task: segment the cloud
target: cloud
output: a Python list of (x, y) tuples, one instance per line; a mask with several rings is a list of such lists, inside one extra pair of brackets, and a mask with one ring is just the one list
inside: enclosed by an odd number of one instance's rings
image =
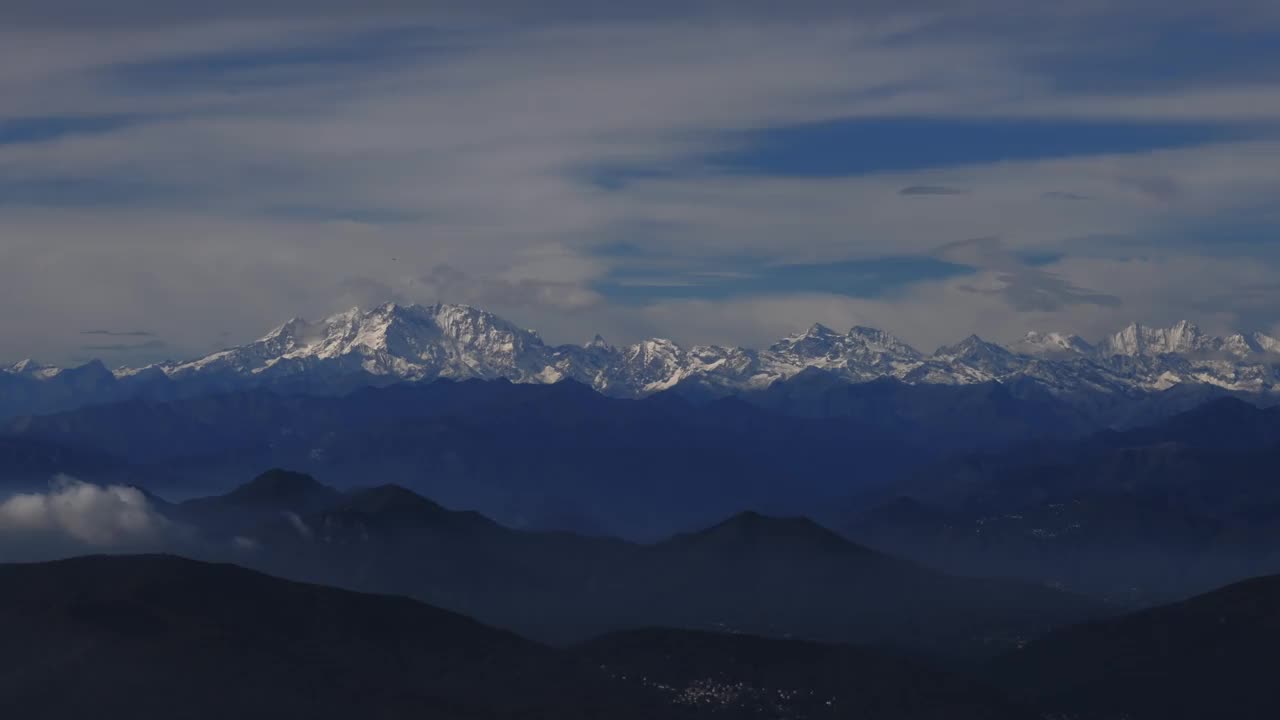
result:
[(712, 260), (707, 268), (684, 270), (646, 268), (618, 272), (595, 286), (608, 299), (619, 302), (641, 302), (666, 298), (722, 298), (790, 294), (838, 293), (852, 297), (876, 297), (894, 294), (914, 284), (970, 274), (974, 268), (944, 261), (928, 256), (888, 256), (851, 261), (836, 261), (812, 264), (781, 264), (765, 265), (722, 258)]
[[(1124, 264), (1081, 238), (1126, 237), (1145, 255), (1168, 259), (1180, 251), (1163, 241), (1165, 230), (1275, 200), (1280, 89), (1257, 80), (1276, 68), (1275, 56), (1202, 53), (1212, 74), (1132, 72), (1125, 58), (1174, 59), (1159, 36), (1191, 9), (1146, 0), (1116, 12), (1101, 1), (1028, 9), (1010, 1), (859, 3), (866, 11), (804, 11), (723, 2), (691, 19), (686, 4), (610, 9), (586, 22), (573, 2), (518, 12), (515, 3), (419, 13), (406, 2), (377, 3), (380, 12), (350, 11), (336, 2), (174, 3), (56, 0), (9, 12), (0, 35), (0, 114), (13, 129), (0, 146), (0, 306), (25, 309), (0, 317), (3, 352), (57, 361), (83, 351), (69, 336), (77, 328), (152, 328), (168, 345), (101, 345), (120, 363), (200, 353), (253, 338), (289, 315), (319, 316), (357, 304), (443, 300), (479, 303), (563, 339), (643, 333), (672, 303), (659, 297), (651, 310), (621, 305), (597, 290), (603, 280), (663, 263), (649, 282), (669, 286), (726, 258), (760, 267), (807, 267), (923, 254), (958, 238), (1000, 236), (1014, 260), (1030, 250), (1100, 261), (1088, 266), (1101, 275)], [(903, 118), (924, 119), (943, 145), (955, 125), (982, 128), (987, 121), (1066, 128), (1205, 125), (1213, 132), (1170, 150), (1135, 152), (1083, 142), (1092, 152), (1045, 161), (1039, 140), (1011, 155), (969, 153), (947, 167), (817, 178), (723, 171), (705, 162), (764, 133), (835, 122), (890, 125)], [(1088, 276), (988, 259), (980, 278), (933, 278), (895, 303), (934, 291), (968, 315), (1074, 323), (1156, 307), (1122, 284), (1104, 288)], [(745, 342), (783, 324), (809, 325), (802, 313), (844, 303), (834, 285), (766, 292), (737, 295), (733, 323), (708, 335)], [(1215, 21), (1203, 27), (1225, 46), (1241, 33), (1274, 32), (1276, 16), (1264, 1), (1193, 5)], [(592, 250), (608, 245), (642, 247), (645, 257), (605, 256)], [(613, 188), (592, 181), (592, 168), (621, 168)], [(1193, 313), (1204, 311), (1154, 287), (1145, 290)], [(1259, 245), (1244, 250), (1266, 267), (1275, 252)], [(1120, 74), (1124, 93), (1098, 87)], [(753, 325), (746, 308), (770, 307)], [(671, 334), (695, 325), (673, 316)], [(964, 202), (945, 202), (945, 194), (964, 189)]]
[(165, 349), (168, 344), (160, 340), (152, 340), (141, 343), (123, 343), (91, 344), (81, 345), (79, 349), (89, 352), (134, 352)]
[(961, 188), (936, 185), (915, 185), (906, 187), (898, 191), (898, 195), (911, 196), (946, 196), (963, 195), (968, 194), (968, 190)]
[(80, 330), (81, 335), (116, 337), (154, 337), (154, 333), (146, 331), (116, 331), (100, 329)]
[[(730, 301), (696, 299), (663, 301), (619, 315), (613, 327), (620, 332), (634, 334), (661, 334), (686, 345), (696, 343), (743, 344), (762, 348), (815, 322), (839, 329), (862, 325), (886, 329), (924, 351), (956, 342), (971, 333), (999, 342), (1014, 343), (1029, 330), (1073, 332), (1095, 342), (1137, 319), (1153, 326), (1168, 326), (1182, 319), (1194, 319), (1208, 332), (1223, 334), (1244, 330), (1275, 330), (1274, 308), (1280, 301), (1280, 284), (1274, 283), (1274, 271), (1241, 258), (1178, 257), (1174, 258), (1063, 258), (1046, 266), (1061, 280), (1076, 287), (1087, 281), (1093, 293), (1123, 298), (1123, 306), (1093, 303), (1050, 303), (1054, 310), (1037, 309), (1035, 303), (1016, 304), (999, 292), (973, 292), (973, 288), (993, 289), (1002, 286), (995, 272), (985, 271), (980, 278), (964, 277), (917, 285), (889, 298), (859, 298), (817, 293), (735, 299)], [(1240, 294), (1222, 292), (1222, 287), (1242, 287)]]
[(419, 293), (439, 301), (464, 302), (484, 307), (511, 308), (532, 306), (563, 311), (572, 311), (594, 306), (602, 300), (596, 292), (572, 282), (546, 280), (537, 278), (475, 277), (447, 264), (439, 264), (418, 279)]
[(1128, 177), (1120, 178), (1119, 182), (1135, 189), (1147, 197), (1167, 203), (1171, 203), (1177, 200), (1182, 192), (1181, 185), (1175, 177), (1167, 175), (1148, 175), (1150, 176)]
[(0, 503), (0, 553), (7, 557), (35, 557), (62, 552), (82, 552), (102, 550), (132, 550), (157, 547), (170, 540), (174, 526), (153, 508), (145, 494), (136, 488), (116, 485), (101, 486), (83, 482), (67, 476), (57, 476), (47, 493), (17, 494)]
[(965, 292), (996, 296), (1008, 303), (1010, 307), (1022, 312), (1053, 312), (1072, 305), (1093, 305), (1112, 308), (1121, 306), (1122, 302), (1119, 297), (1083, 288), (1050, 271), (1030, 265), (1007, 250), (1000, 238), (984, 237), (950, 243), (938, 248), (934, 253), (939, 257), (955, 262), (962, 262), (987, 271), (987, 286), (968, 284), (957, 286)]

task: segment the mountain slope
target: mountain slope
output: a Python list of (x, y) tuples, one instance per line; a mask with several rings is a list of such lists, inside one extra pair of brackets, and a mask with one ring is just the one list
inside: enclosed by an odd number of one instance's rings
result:
[[(556, 650), (404, 598), (362, 594), (277, 579), (230, 565), (209, 564), (170, 556), (98, 557), (31, 565), (0, 565), (0, 581), (7, 590), (0, 599), (0, 705), (9, 715), (37, 720), (124, 716), (144, 720), (305, 717), (326, 719), (423, 717), (456, 720), (695, 719), (742, 720), (765, 717), (1023, 720), (1030, 717), (993, 692), (974, 687), (969, 679), (870, 649), (660, 630), (615, 635), (572, 650)], [(666, 681), (685, 684), (678, 693)]]
[(969, 453), (917, 468), (877, 496), (864, 496), (839, 528), (858, 540), (956, 572), (971, 574), (1008, 574), (1050, 582), (1085, 592), (1144, 602), (1161, 602), (1203, 591), (1243, 577), (1280, 571), (1280, 486), (1274, 482), (1272, 470), (1280, 461), (1280, 416), (1274, 408), (1261, 409), (1232, 398), (1216, 400), (1151, 426), (1123, 432), (1107, 431), (1061, 446), (1032, 445), (999, 453)]
[(645, 629), (611, 634), (588, 642), (574, 651), (613, 675), (663, 692), (680, 704), (723, 712), (744, 711), (759, 717), (796, 718), (858, 718), (864, 720), (993, 720), (1036, 717), (1004, 699), (1000, 694), (963, 675), (948, 673), (880, 651), (857, 647), (760, 638), (751, 636), (655, 629)]
[(1280, 576), (1246, 581), (1179, 603), (1055, 632), (995, 662), (991, 676), (1027, 699), (1070, 717), (1169, 720), (1213, 718), (1260, 720), (1273, 717), (1280, 704), (1280, 691), (1273, 679), (1273, 660), (1280, 637)]
[(462, 617), (401, 598), (366, 595), (283, 581), (228, 565), (212, 565), (166, 556), (86, 557), (46, 564), (0, 566), (0, 630), (7, 639), (0, 654), (0, 705), (16, 716), (31, 718), (133, 717), (145, 718), (402, 717), (473, 718), (526, 717), (651, 717), (656, 708), (634, 693), (545, 648)]
[(289, 515), (298, 516), (328, 507), (342, 499), (339, 492), (318, 482), (309, 475), (278, 469), (271, 469), (225, 495), (196, 498), (175, 505), (167, 511), (173, 519), (204, 528), (208, 532), (233, 537)]

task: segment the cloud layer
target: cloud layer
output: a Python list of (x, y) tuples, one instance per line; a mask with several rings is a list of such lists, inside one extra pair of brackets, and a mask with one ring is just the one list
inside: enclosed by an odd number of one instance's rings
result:
[[(558, 341), (581, 340), (599, 331), (618, 343), (657, 333), (683, 340), (757, 344), (812, 323), (882, 325), (925, 347), (977, 332), (1003, 340), (1032, 327), (1088, 333), (1183, 314), (1208, 326), (1277, 322), (1262, 311), (1280, 286), (1274, 231), (1280, 160), (1280, 22), (1273, 3), (1076, 3), (1053, 8), (992, 0), (970, 3), (815, 3), (795, 12), (767, 3), (664, 3), (583, 15), (584, 4), (444, 3), (427, 13), (400, 1), (352, 13), (340, 3), (114, 3), (108, 14), (96, 3), (59, 0), (7, 7), (0, 51), (0, 306), (23, 310), (0, 315), (0, 361), (30, 356), (68, 363), (105, 353), (120, 364), (195, 354), (254, 337), (291, 315), (312, 316), (388, 300), (469, 302), (491, 308)], [(877, 267), (909, 257), (921, 271), (857, 282), (813, 269)], [(997, 237), (1000, 252), (939, 256), (937, 248)], [(86, 343), (82, 328), (122, 328), (99, 333), (116, 341)], [(965, 274), (932, 272), (938, 259), (967, 267)], [(1226, 291), (1247, 280), (1248, 297)]]

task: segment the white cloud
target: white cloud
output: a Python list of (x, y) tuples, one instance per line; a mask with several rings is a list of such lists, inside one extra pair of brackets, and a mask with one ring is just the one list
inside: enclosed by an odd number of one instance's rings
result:
[(14, 495), (0, 504), (0, 555), (7, 557), (35, 557), (62, 552), (154, 548), (167, 540), (173, 525), (153, 508), (144, 493), (136, 488), (115, 485), (99, 486), (61, 475), (52, 482), (49, 492)]

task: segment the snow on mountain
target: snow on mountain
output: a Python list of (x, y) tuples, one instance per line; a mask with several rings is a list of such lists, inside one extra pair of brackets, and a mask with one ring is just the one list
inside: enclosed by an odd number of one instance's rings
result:
[(1222, 339), (1221, 350), (1228, 354), (1241, 359), (1264, 359), (1270, 356), (1273, 360), (1280, 359), (1280, 341), (1260, 332), (1254, 332), (1247, 335), (1239, 333), (1233, 334)]
[(1094, 354), (1095, 348), (1077, 335), (1052, 332), (1048, 333), (1042, 333), (1033, 331), (1028, 333), (1013, 346), (1016, 351), (1033, 356), (1051, 358), (1059, 358), (1085, 356)]
[(1142, 356), (1148, 357), (1167, 354), (1198, 353), (1220, 349), (1222, 339), (1206, 335), (1195, 325), (1186, 321), (1181, 321), (1170, 328), (1153, 328), (1134, 323), (1117, 333), (1103, 340), (1098, 347), (1098, 352), (1107, 355)]
[[(116, 381), (138, 385), (168, 381), (188, 390), (280, 386), (332, 393), (360, 386), (450, 378), (506, 379), (518, 383), (550, 383), (570, 378), (611, 396), (640, 397), (691, 382), (724, 392), (761, 388), (814, 367), (851, 383), (890, 378), (913, 384), (963, 384), (1031, 378), (1055, 392), (1160, 390), (1179, 384), (1206, 384), (1239, 391), (1280, 391), (1280, 341), (1260, 333), (1212, 337), (1187, 321), (1163, 329), (1134, 324), (1092, 346), (1077, 336), (1057, 333), (1030, 333), (1010, 348), (972, 336), (926, 356), (889, 333), (861, 326), (842, 332), (818, 324), (761, 350), (716, 346), (683, 347), (669, 340), (656, 338), (616, 347), (597, 336), (585, 345), (548, 345), (534, 332), (516, 326), (489, 312), (462, 305), (384, 305), (366, 311), (354, 309), (315, 323), (293, 318), (258, 340), (193, 360), (115, 371)], [(76, 380), (77, 386), (111, 379), (99, 364), (70, 371), (24, 362), (0, 369), (0, 376), (28, 382)]]
[(911, 346), (894, 336), (879, 330), (858, 326), (843, 334), (816, 323), (808, 331), (780, 340), (762, 354), (778, 375), (789, 376), (807, 367), (815, 367), (830, 371), (852, 380), (869, 380), (886, 376), (902, 379), (925, 364), (923, 356)]
[(63, 372), (63, 369), (55, 366), (44, 365), (36, 362), (29, 358), (0, 369), (5, 372), (14, 375), (37, 379), (46, 379), (54, 377)]
[(168, 376), (177, 379), (205, 374), (245, 375), (275, 378), (306, 373), (335, 374), (363, 373), (371, 376), (413, 380), (441, 378), (506, 378), (516, 382), (554, 382), (564, 377), (550, 362), (551, 352), (535, 333), (514, 326), (490, 313), (458, 305), (406, 306), (387, 304), (366, 312), (354, 309), (314, 324), (294, 318), (254, 343), (219, 352), (191, 362), (161, 366)]
[(336, 378), (364, 377), (370, 382), (448, 378), (508, 379), (514, 382), (547, 383), (570, 378), (610, 395), (639, 398), (691, 380), (728, 391), (765, 387), (809, 368), (818, 368), (853, 383), (889, 377), (910, 383), (964, 384), (1030, 377), (1057, 391), (1161, 390), (1182, 383), (1208, 384), (1235, 390), (1262, 391), (1280, 387), (1280, 342), (1260, 333), (1214, 338), (1185, 320), (1167, 329), (1134, 324), (1094, 345), (1074, 335), (1032, 332), (1010, 348), (973, 336), (926, 356), (889, 332), (858, 326), (843, 333), (819, 324), (761, 350), (715, 346), (683, 347), (667, 339), (655, 338), (616, 348), (599, 336), (584, 345), (547, 346), (536, 333), (518, 327), (490, 313), (464, 305), (405, 306), (389, 304), (366, 311), (355, 309), (313, 324), (294, 318), (256, 342), (189, 362), (158, 366), (170, 379), (219, 378), (268, 383), (297, 377), (319, 383)]
[(976, 370), (985, 375), (988, 380), (1000, 379), (1017, 373), (1025, 368), (1029, 359), (1025, 356), (1019, 355), (1002, 346), (985, 341), (975, 335), (971, 335), (955, 345), (941, 347), (934, 354), (934, 359), (946, 363), (962, 373), (968, 370)]

